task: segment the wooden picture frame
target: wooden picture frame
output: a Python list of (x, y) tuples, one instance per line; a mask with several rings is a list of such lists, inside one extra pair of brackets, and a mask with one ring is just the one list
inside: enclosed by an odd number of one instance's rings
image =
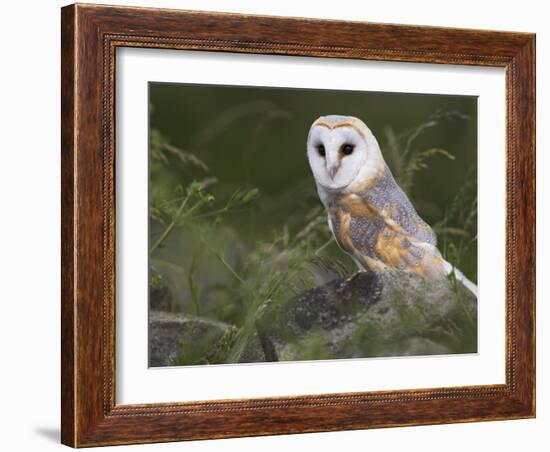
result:
[[(187, 440), (491, 420), (529, 418), (535, 416), (535, 34), (365, 23), (75, 4), (62, 8), (62, 344), (61, 353), (62, 415), (62, 443), (75, 447)], [(115, 170), (115, 51), (119, 46), (305, 56), (501, 67), (506, 69), (506, 384), (498, 385), (334, 394), (310, 396), (133, 405), (115, 404)]]

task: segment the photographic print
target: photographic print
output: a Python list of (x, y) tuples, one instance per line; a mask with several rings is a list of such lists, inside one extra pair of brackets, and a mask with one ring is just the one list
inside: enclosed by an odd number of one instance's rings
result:
[(149, 363), (150, 367), (477, 353), (477, 97), (464, 96), (158, 83), (149, 83)]

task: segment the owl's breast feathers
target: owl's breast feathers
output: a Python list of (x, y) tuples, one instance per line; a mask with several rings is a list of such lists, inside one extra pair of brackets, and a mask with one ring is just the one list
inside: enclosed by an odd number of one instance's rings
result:
[(342, 249), (352, 255), (364, 268), (377, 272), (392, 268), (417, 273), (427, 277), (436, 277), (445, 274), (444, 261), (436, 247), (436, 238), (432, 230), (418, 215), (407, 197), (397, 185), (388, 171), (379, 183), (358, 193), (341, 194), (335, 197), (327, 208), (333, 232), (338, 243)]

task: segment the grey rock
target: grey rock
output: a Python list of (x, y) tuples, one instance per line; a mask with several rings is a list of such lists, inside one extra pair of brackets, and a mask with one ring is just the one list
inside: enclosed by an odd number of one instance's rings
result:
[(394, 356), (410, 356), (461, 353), (473, 353), (477, 351), (477, 299), (461, 285), (444, 278), (440, 280), (428, 280), (411, 273), (395, 271), (379, 274), (360, 272), (349, 278), (335, 280), (321, 287), (313, 289), (286, 303), (276, 305), (265, 311), (257, 323), (260, 341), (267, 361), (277, 361)]
[(216, 361), (216, 354), (222, 349), (227, 338), (232, 335), (233, 327), (225, 323), (199, 317), (178, 313), (173, 313), (158, 311), (151, 311), (149, 315), (149, 367), (156, 367), (186, 364), (208, 364)]
[(150, 314), (150, 346), (149, 363), (151, 367), (176, 365), (274, 361), (433, 355), (461, 353), (475, 353), (477, 349), (477, 299), (462, 285), (448, 279), (428, 280), (411, 273), (396, 271), (382, 274), (360, 272), (348, 278), (340, 278), (288, 300), (274, 300), (257, 313), (255, 323), (241, 330), (229, 324), (201, 317), (153, 310)]

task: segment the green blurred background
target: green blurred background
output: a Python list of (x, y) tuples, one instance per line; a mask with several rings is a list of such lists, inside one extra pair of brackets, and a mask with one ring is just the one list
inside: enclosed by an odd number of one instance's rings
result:
[[(354, 265), (332, 241), (307, 161), (305, 147), (309, 126), (320, 115), (335, 114), (356, 116), (365, 122), (379, 141), (385, 160), (423, 219), (433, 226), (438, 236), (438, 245), (444, 256), (473, 281), (477, 282), (477, 98), (472, 96), (428, 95), (394, 93), (150, 83), (150, 197), (151, 291), (160, 284), (171, 292), (169, 309), (229, 322), (240, 327), (249, 315), (250, 299), (241, 290), (264, 290), (250, 282), (250, 265), (258, 265), (251, 257), (271, 249), (262, 259), (276, 261), (273, 250), (280, 254), (295, 248), (339, 265), (310, 265), (285, 278), (299, 281), (300, 290), (327, 282), (338, 274), (355, 271)], [(290, 296), (292, 287), (277, 296)], [(272, 273), (277, 270), (267, 267), (261, 271)]]

